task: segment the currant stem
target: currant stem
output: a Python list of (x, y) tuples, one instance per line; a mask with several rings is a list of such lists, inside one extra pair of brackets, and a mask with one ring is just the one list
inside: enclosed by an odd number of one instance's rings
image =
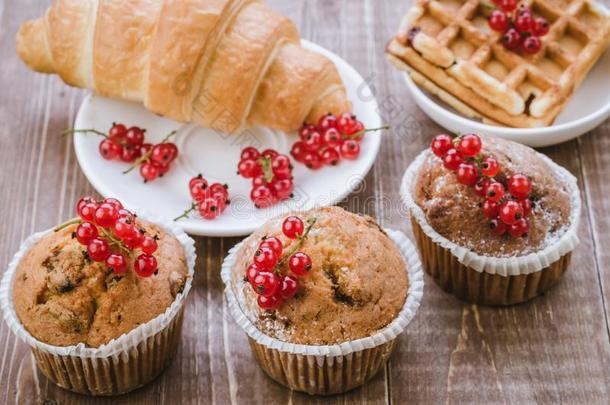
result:
[(108, 241), (111, 246), (115, 246), (122, 252), (126, 253), (126, 257), (127, 256), (131, 258), (131, 252), (121, 241), (116, 238), (109, 232), (104, 228), (97, 228), (100, 229), (103, 235)]
[(59, 225), (54, 228), (54, 232), (57, 232), (69, 226), (82, 223), (82, 219), (80, 218), (74, 218), (70, 220)]
[(271, 166), (271, 158), (267, 157), (268, 156), (263, 156), (260, 161), (263, 173), (264, 178), (267, 183), (271, 183), (273, 180), (274, 175)]
[(310, 231), (317, 220), (317, 217), (312, 217), (307, 220), (307, 226), (303, 234), (299, 236), (295, 244), (287, 254), (283, 256), (281, 260), (278, 263), (278, 267), (281, 267), (286, 261), (289, 258), (300, 248), (310, 232)]
[[(137, 159), (129, 168), (122, 172), (123, 174), (127, 174), (144, 162), (148, 161), (152, 153), (153, 148), (151, 148), (148, 152)], [(173, 136), (178, 132), (175, 130), (167, 134), (164, 138), (160, 143), (160, 144), (165, 143)]]
[(386, 130), (390, 129), (390, 125), (385, 125), (376, 128), (372, 128), (364, 129), (348, 137), (356, 139), (360, 138), (366, 133), (370, 132), (374, 132), (382, 130)]
[(95, 129), (68, 129), (62, 132), (62, 136), (64, 136), (76, 133), (93, 133), (97, 135), (101, 136), (105, 138), (108, 138), (107, 134), (104, 133)]
[(188, 215), (196, 209), (197, 205), (194, 203), (192, 203), (192, 206), (188, 209), (183, 212), (183, 214), (173, 219), (173, 221), (178, 221), (184, 218), (188, 218)]

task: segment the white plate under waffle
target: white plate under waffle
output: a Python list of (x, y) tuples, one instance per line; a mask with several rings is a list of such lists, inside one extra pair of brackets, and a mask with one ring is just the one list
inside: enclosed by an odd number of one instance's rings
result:
[[(172, 130), (178, 130), (175, 140), (181, 153), (168, 175), (149, 184), (144, 184), (137, 170), (125, 175), (121, 172), (129, 165), (118, 161), (104, 161), (98, 153), (99, 137), (91, 134), (75, 134), (74, 141), (77, 158), (85, 175), (99, 193), (105, 197), (117, 197), (128, 207), (136, 210), (140, 208), (168, 218), (174, 218), (191, 204), (187, 186), (188, 180), (200, 172), (211, 182), (229, 183), (231, 203), (226, 212), (217, 219), (210, 221), (202, 219), (197, 215), (178, 222), (186, 232), (197, 235), (212, 236), (238, 236), (248, 234), (259, 227), (269, 218), (294, 209), (302, 210), (338, 202), (358, 186), (371, 167), (377, 155), (381, 140), (381, 133), (369, 134), (362, 143), (362, 153), (357, 161), (344, 161), (336, 167), (326, 167), (317, 171), (308, 170), (302, 164), (295, 164), (295, 198), (267, 209), (256, 209), (249, 198), (250, 181), (236, 175), (236, 168), (242, 147), (252, 145), (262, 149), (272, 148), (287, 154), (291, 145), (297, 138), (297, 134), (287, 134), (264, 128), (256, 128), (238, 135), (228, 136), (192, 124), (184, 125), (148, 112), (142, 105), (107, 99), (91, 94), (83, 101), (74, 124), (74, 128), (94, 128), (106, 131), (114, 121), (146, 128), (148, 141), (160, 141), (164, 135)], [(303, 46), (323, 54), (335, 63), (344, 82), (355, 112), (368, 128), (381, 126), (377, 103), (364, 80), (353, 67), (333, 53), (313, 43), (303, 40)]]
[(516, 141), (534, 147), (541, 147), (561, 143), (577, 137), (596, 127), (610, 116), (610, 51), (607, 51), (600, 59), (587, 76), (570, 100), (567, 106), (559, 115), (552, 126), (540, 128), (516, 128), (488, 125), (464, 116), (435, 96), (417, 86), (406, 72), (404, 75), (407, 85), (415, 101), (428, 116), (440, 125), (449, 130), (456, 133), (465, 133), (472, 132), (491, 135)]

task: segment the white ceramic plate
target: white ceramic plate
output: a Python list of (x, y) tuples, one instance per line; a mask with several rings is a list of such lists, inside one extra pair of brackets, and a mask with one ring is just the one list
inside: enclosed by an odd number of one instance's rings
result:
[[(77, 158), (85, 175), (99, 193), (105, 197), (116, 197), (133, 210), (142, 209), (169, 218), (177, 217), (191, 204), (187, 183), (190, 178), (201, 172), (210, 182), (229, 183), (231, 203), (223, 215), (212, 221), (202, 219), (196, 214), (178, 222), (188, 233), (207, 236), (236, 236), (249, 234), (270, 218), (293, 209), (304, 210), (318, 206), (335, 204), (354, 190), (370, 169), (377, 155), (381, 141), (381, 133), (368, 134), (363, 141), (361, 156), (355, 161), (342, 161), (337, 167), (326, 167), (317, 171), (312, 171), (297, 163), (293, 172), (295, 179), (295, 198), (267, 209), (256, 209), (249, 198), (251, 182), (238, 176), (236, 170), (241, 150), (247, 146), (255, 146), (261, 149), (272, 148), (287, 154), (298, 135), (273, 131), (267, 128), (256, 128), (237, 135), (229, 136), (191, 124), (184, 125), (148, 112), (143, 106), (128, 102), (106, 99), (96, 95), (88, 95), (83, 102), (74, 123), (75, 129), (94, 128), (105, 132), (113, 121), (140, 126), (147, 129), (147, 141), (157, 142), (173, 129), (179, 131), (174, 139), (181, 153), (166, 176), (148, 184), (144, 184), (137, 170), (125, 175), (121, 172), (129, 166), (119, 161), (105, 161), (98, 153), (99, 136), (91, 134), (75, 134), (74, 141)], [(366, 83), (359, 73), (340, 57), (317, 45), (303, 40), (304, 47), (317, 51), (331, 59), (337, 66), (358, 117), (369, 128), (381, 126), (377, 103)]]
[(472, 132), (487, 134), (512, 140), (534, 147), (540, 147), (557, 144), (577, 137), (596, 127), (610, 116), (610, 50), (601, 57), (572, 97), (565, 109), (559, 115), (552, 126), (541, 128), (513, 128), (483, 124), (479, 121), (465, 117), (433, 95), (422, 89), (415, 84), (406, 72), (404, 75), (407, 85), (415, 101), (428, 116), (440, 125), (453, 132), (460, 133)]

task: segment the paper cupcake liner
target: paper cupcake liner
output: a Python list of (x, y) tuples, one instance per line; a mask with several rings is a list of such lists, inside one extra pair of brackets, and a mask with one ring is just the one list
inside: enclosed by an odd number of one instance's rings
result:
[(382, 330), (369, 337), (332, 345), (307, 345), (284, 342), (269, 336), (260, 331), (245, 314), (233, 290), (231, 271), (238, 251), (243, 242), (233, 247), (223, 262), (221, 276), (225, 285), (225, 293), (229, 309), (237, 324), (247, 333), (253, 353), (264, 371), (274, 380), (292, 389), (318, 395), (328, 395), (344, 392), (361, 385), (374, 376), (386, 363), (396, 343), (396, 338), (405, 328), (414, 316), (421, 302), (424, 284), (422, 266), (416, 249), (403, 233), (391, 230), (386, 230), (390, 238), (395, 242), (402, 254), (407, 266), (409, 286), (405, 304), (395, 319)]
[(86, 347), (83, 343), (64, 347), (51, 345), (38, 340), (31, 335), (21, 323), (14, 309), (12, 294), (12, 286), (16, 270), (21, 259), (36, 242), (46, 235), (53, 232), (53, 229), (33, 234), (24, 241), (10, 263), (0, 283), (0, 303), (6, 323), (15, 334), (30, 347), (40, 369), (51, 380), (61, 387), (77, 392), (90, 395), (115, 395), (128, 392), (149, 382), (162, 372), (171, 360), (179, 342), (183, 316), (184, 304), (192, 285), (196, 255), (194, 241), (175, 224), (150, 215), (139, 215), (139, 217), (160, 227), (177, 238), (184, 249), (187, 261), (188, 275), (183, 291), (177, 295), (174, 301), (165, 312), (146, 323), (97, 348)]
[(426, 150), (419, 154), (404, 174), (401, 187), (402, 199), (409, 211), (414, 233), (424, 264), (424, 268), (442, 288), (463, 299), (473, 302), (494, 305), (507, 305), (525, 301), (541, 294), (557, 282), (568, 266), (572, 250), (579, 244), (578, 230), (581, 207), (580, 194), (575, 177), (566, 170), (542, 154), (538, 154), (567, 184), (571, 192), (570, 197), (571, 203), (570, 224), (561, 236), (540, 251), (522, 256), (510, 257), (497, 257), (480, 255), (447, 239), (434, 230), (428, 223), (424, 212), (413, 199), (412, 190), (422, 164), (430, 152)]

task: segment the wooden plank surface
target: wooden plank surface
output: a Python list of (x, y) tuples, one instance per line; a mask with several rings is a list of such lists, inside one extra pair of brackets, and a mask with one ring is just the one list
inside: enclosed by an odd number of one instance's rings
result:
[[(575, 253), (571, 269), (558, 287), (530, 304), (498, 309), (465, 304), (442, 292), (428, 279), (423, 304), (384, 371), (361, 389), (331, 398), (313, 398), (284, 389), (267, 378), (253, 359), (243, 333), (233, 323), (223, 298), (219, 269), (222, 258), (238, 239), (197, 238), (198, 262), (194, 287), (189, 299), (181, 345), (172, 365), (154, 382), (136, 392), (114, 399), (87, 398), (61, 390), (48, 381), (38, 370), (26, 346), (15, 339), (3, 323), (0, 327), (0, 403), (94, 404), (112, 402), (116, 404), (183, 403), (223, 404), (230, 403), (406, 403), (607, 404), (610, 396), (610, 337), (608, 315), (610, 308), (610, 203), (607, 197), (610, 193), (610, 125), (608, 121), (578, 140), (542, 150), (572, 172), (579, 179), (584, 205), (580, 235), (583, 241)], [(20, 21), (41, 15), (50, 1), (38, 0), (0, 0), (0, 225), (0, 268), (4, 269), (22, 240), (34, 231), (46, 229), (70, 216), (77, 197), (94, 192), (77, 166), (70, 139), (59, 136), (61, 131), (70, 126), (83, 93), (67, 87), (58, 78), (35, 74), (26, 69), (15, 55), (14, 36)], [(338, 53), (361, 72), (379, 100), (381, 117), (393, 127), (384, 140), (379, 159), (357, 192), (341, 203), (350, 210), (374, 215), (383, 225), (411, 232), (397, 195), (401, 175), (413, 157), (428, 144), (431, 136), (441, 130), (412, 103), (398, 73), (386, 62), (383, 51), (408, 6), (408, 1), (398, 0), (274, 0), (269, 3), (298, 23), (303, 36)]]

